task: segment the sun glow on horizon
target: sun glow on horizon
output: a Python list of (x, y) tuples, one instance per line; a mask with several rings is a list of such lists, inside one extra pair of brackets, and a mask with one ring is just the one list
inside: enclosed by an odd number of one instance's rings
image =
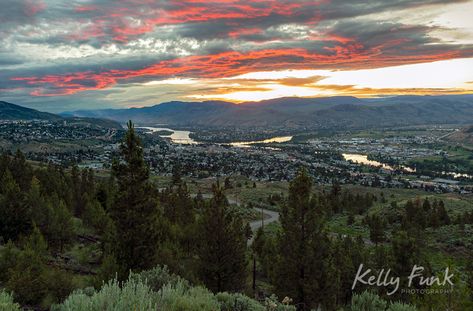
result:
[[(352, 95), (360, 97), (373, 97), (385, 95), (393, 95), (464, 94), (473, 92), (473, 70), (473, 58), (463, 58), (426, 63), (414, 64), (362, 70), (292, 70), (252, 72), (228, 78), (218, 79), (218, 85), (213, 92), (210, 84), (208, 94), (194, 93), (186, 96), (187, 98), (207, 100), (212, 99), (226, 100), (236, 102), (257, 101), (283, 97), (315, 97), (345, 95)], [(239, 92), (237, 85), (246, 89)], [(314, 81), (309, 80), (314, 77)]]

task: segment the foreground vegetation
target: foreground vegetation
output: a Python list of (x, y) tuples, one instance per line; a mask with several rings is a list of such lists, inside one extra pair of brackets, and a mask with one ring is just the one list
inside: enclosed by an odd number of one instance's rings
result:
[[(131, 122), (120, 149), (120, 158), (113, 160), (111, 176), (97, 178), (91, 170), (80, 170), (75, 167), (69, 171), (53, 166), (32, 168), (20, 152), (13, 155), (4, 154), (0, 160), (0, 236), (3, 242), (0, 248), (0, 309), (15, 310), (22, 308), (65, 310), (329, 310), (429, 310), (438, 306), (444, 309), (465, 310), (472, 307), (473, 274), (471, 241), (458, 237), (461, 244), (449, 250), (457, 260), (445, 260), (440, 249), (451, 242), (440, 239), (463, 232), (463, 236), (472, 236), (473, 213), (468, 207), (454, 213), (451, 207), (455, 205), (441, 196), (418, 198), (407, 196), (394, 196), (388, 192), (341, 188), (336, 182), (330, 187), (316, 189), (304, 168), (289, 185), (274, 184), (269, 194), (257, 183), (226, 179), (222, 185), (218, 182), (207, 186), (212, 193), (208, 200), (201, 195), (193, 197), (190, 189), (197, 190), (196, 185), (188, 185), (176, 174), (165, 189), (150, 176), (139, 140)], [(425, 266), (425, 276), (440, 275), (447, 265), (455, 275), (455, 286), (445, 295), (422, 294), (427, 287), (417, 281), (413, 286), (418, 292), (411, 294), (398, 292), (387, 296), (388, 288), (358, 285), (353, 289), (352, 284), (360, 264), (371, 267), (377, 273), (389, 267), (394, 274), (406, 278), (415, 264)], [(252, 234), (242, 209), (251, 204), (259, 204), (280, 211), (280, 222), (259, 229), (250, 247), (248, 241)], [(245, 204), (240, 206), (231, 205), (225, 194), (240, 198)]]

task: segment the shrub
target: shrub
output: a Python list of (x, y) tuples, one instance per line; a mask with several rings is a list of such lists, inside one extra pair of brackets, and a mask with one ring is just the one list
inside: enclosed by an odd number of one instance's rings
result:
[[(295, 306), (282, 304), (278, 302), (278, 298), (274, 295), (271, 296), (266, 298), (265, 301), (265, 305), (267, 310), (272, 311), (296, 311), (296, 307)], [(288, 299), (290, 299), (288, 297), (283, 300)]]
[(90, 288), (83, 290), (79, 290), (70, 295), (62, 304), (53, 306), (51, 311), (87, 311), (91, 310), (112, 311), (132, 310), (149, 311), (153, 310), (180, 311), (295, 311), (295, 307), (278, 303), (276, 297), (271, 297), (266, 300), (266, 307), (254, 300), (241, 294), (221, 293), (215, 295), (207, 289), (199, 286), (195, 287), (191, 286), (189, 282), (176, 275), (170, 273), (167, 267), (158, 267), (151, 270), (138, 273), (131, 273), (127, 282), (121, 283), (115, 280), (110, 281), (97, 291)]
[(9, 279), (6, 283), (6, 288), (13, 292), (16, 300), (26, 304), (34, 305), (38, 305), (46, 295), (47, 291), (47, 285), (45, 275), (46, 266), (40, 257), (31, 249), (26, 249), (20, 253), (16, 264), (10, 271)]
[(387, 311), (417, 311), (417, 308), (411, 305), (402, 303), (400, 302), (394, 302), (396, 303), (391, 303)]
[(215, 296), (220, 304), (220, 311), (265, 311), (264, 307), (256, 301), (244, 295), (238, 293), (234, 294), (223, 292), (224, 293), (219, 293)]
[(366, 291), (361, 294), (354, 294), (352, 298), (351, 305), (351, 311), (381, 311), (386, 310), (387, 303), (377, 295), (370, 292)]
[(202, 287), (190, 287), (189, 289), (187, 282), (179, 281), (175, 284), (166, 284), (158, 293), (160, 300), (159, 304), (160, 310), (175, 311), (212, 311), (219, 310), (219, 304), (213, 293)]
[(153, 291), (157, 292), (162, 289), (164, 285), (170, 284), (171, 285), (175, 285), (181, 281), (184, 286), (190, 287), (187, 281), (178, 276), (174, 274), (171, 274), (167, 266), (159, 266), (149, 270), (143, 271), (139, 273), (131, 273), (129, 278), (136, 280), (143, 280)]
[(105, 311), (109, 310), (118, 311), (141, 310), (158, 310), (157, 306), (156, 295), (147, 285), (142, 282), (130, 279), (122, 284), (115, 280), (110, 281), (106, 284), (97, 292), (91, 294), (81, 290), (77, 291), (72, 294), (60, 305), (53, 306), (51, 310), (62, 311), (78, 311), (101, 310)]
[(20, 307), (19, 304), (15, 303), (14, 303), (12, 295), (11, 295), (3, 290), (0, 290), (0, 310), (5, 311), (20, 311)]
[(354, 294), (352, 298), (351, 305), (351, 311), (404, 311), (417, 311), (418, 309), (411, 305), (398, 302), (389, 303), (389, 307), (387, 307), (388, 303), (377, 295), (370, 292), (366, 291), (361, 294)]
[(0, 282), (8, 280), (9, 276), (9, 270), (15, 266), (18, 259), (18, 256), (20, 252), (20, 250), (14, 246), (14, 244), (10, 241), (1, 249), (0, 250)]

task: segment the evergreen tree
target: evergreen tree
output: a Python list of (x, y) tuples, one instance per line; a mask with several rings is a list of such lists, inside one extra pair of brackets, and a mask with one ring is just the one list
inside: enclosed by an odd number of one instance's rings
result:
[(47, 291), (47, 284), (45, 274), (47, 267), (45, 262), (47, 253), (47, 245), (38, 228), (34, 227), (33, 231), (26, 243), (25, 249), (18, 254), (16, 262), (9, 272), (9, 278), (6, 284), (7, 289), (13, 292), (17, 301), (21, 301), (22, 303), (32, 305), (39, 304), (46, 295)]
[(152, 267), (155, 261), (159, 242), (159, 211), (157, 202), (152, 195), (152, 189), (149, 179), (149, 168), (144, 159), (143, 150), (139, 139), (135, 132), (131, 120), (128, 124), (128, 130), (120, 147), (121, 158), (113, 161), (112, 168), (113, 173), (118, 185), (118, 190), (115, 201), (111, 209), (111, 216), (115, 223), (117, 240), (115, 254), (118, 264), (122, 269), (123, 276), (127, 275), (128, 270), (139, 270)]
[(324, 212), (316, 197), (311, 194), (312, 182), (306, 171), (302, 170), (290, 184), (288, 203), (282, 207), (280, 218), (282, 231), (279, 237), (279, 259), (277, 263), (277, 268), (275, 284), (279, 295), (292, 297), (301, 310), (309, 309), (321, 304), (328, 308), (332, 308), (336, 295), (331, 287), (334, 283), (329, 280), (332, 278), (333, 266), (331, 255), (330, 243), (324, 229)]
[(438, 215), (439, 220), (442, 225), (449, 225), (450, 223), (450, 218), (445, 208), (444, 202), (440, 200), (438, 203), (437, 213)]
[(67, 208), (64, 202), (60, 201), (58, 205), (54, 206), (50, 211), (51, 214), (48, 225), (48, 241), (51, 241), (51, 244), (56, 247), (62, 252), (65, 245), (71, 241), (74, 235), (72, 218), (72, 214)]
[(33, 171), (30, 165), (26, 161), (24, 154), (18, 149), (9, 166), (10, 167), (10, 171), (14, 179), (18, 185), (21, 191), (25, 192), (29, 190), (31, 184), (31, 180), (33, 176)]
[(4, 241), (13, 240), (17, 239), (19, 235), (28, 233), (31, 228), (31, 218), (30, 211), (25, 201), (24, 193), (20, 191), (20, 188), (13, 178), (8, 168), (3, 175), (3, 177), (0, 182), (0, 237), (3, 237)]
[(368, 225), (370, 230), (370, 240), (376, 244), (380, 243), (385, 241), (385, 225), (383, 221), (380, 216), (376, 215), (371, 215), (373, 216), (367, 216)]
[[(425, 267), (424, 276), (429, 275), (430, 265), (422, 253), (418, 240), (405, 231), (399, 231), (394, 233), (391, 241), (391, 245), (393, 264), (393, 274), (401, 278), (401, 283), (400, 288), (404, 288), (407, 287), (407, 278), (410, 274), (414, 266), (415, 265)], [(408, 300), (409, 296), (408, 294), (403, 295), (398, 292), (396, 295), (405, 299)], [(414, 282), (414, 288), (420, 288), (419, 284)]]
[(182, 179), (181, 178), (181, 166), (179, 162), (176, 162), (172, 169), (172, 183), (173, 185), (177, 185), (177, 184), (181, 183)]
[(473, 302), (473, 242), (470, 246), (469, 251), (467, 256), (466, 273), (467, 286), (470, 292), (470, 295)]
[(237, 291), (243, 288), (246, 277), (246, 268), (247, 264), (246, 255), (246, 245), (247, 241), (242, 219), (237, 215), (230, 211), (228, 202), (222, 190), (218, 185), (213, 185), (213, 197), (204, 209), (200, 221), (199, 228), (201, 244), (198, 251), (199, 259), (199, 266), (200, 278), (209, 289), (215, 292), (228, 291)]

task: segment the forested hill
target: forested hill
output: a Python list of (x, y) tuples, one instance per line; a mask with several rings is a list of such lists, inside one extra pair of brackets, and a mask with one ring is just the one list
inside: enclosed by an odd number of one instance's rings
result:
[(57, 115), (28, 108), (17, 105), (3, 101), (0, 101), (0, 120), (34, 120), (32, 119), (55, 121), (64, 119), (62, 117)]
[(404, 96), (364, 99), (346, 96), (319, 98), (282, 98), (257, 102), (249, 102), (238, 104), (219, 101), (191, 102), (182, 102), (176, 101), (159, 104), (151, 107), (123, 109), (85, 110), (65, 113), (64, 115), (72, 116), (108, 118), (125, 123), (129, 119), (141, 124), (163, 124), (185, 126), (230, 126), (251, 127), (258, 126), (296, 128), (359, 128), (430, 124), (473, 124), (473, 95), (453, 95), (451, 96)]
[(17, 121), (15, 120), (22, 121), (41, 120), (55, 122), (60, 122), (67, 121), (68, 125), (73, 125), (91, 127), (114, 128), (118, 129), (123, 127), (119, 123), (113, 120), (102, 118), (74, 117), (65, 117), (55, 114), (44, 112), (3, 101), (0, 101), (0, 120)]

